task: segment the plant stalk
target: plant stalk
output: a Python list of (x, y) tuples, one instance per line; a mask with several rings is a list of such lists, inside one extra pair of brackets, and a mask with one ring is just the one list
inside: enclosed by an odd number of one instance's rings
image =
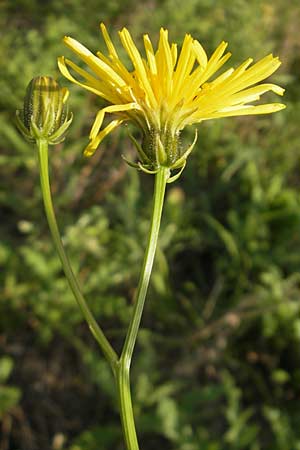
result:
[(48, 144), (47, 140), (41, 139), (37, 143), (39, 154), (40, 180), (42, 193), (47, 220), (57, 253), (58, 253), (63, 269), (71, 290), (84, 317), (88, 325), (91, 332), (96, 340), (99, 344), (114, 373), (116, 369), (118, 358), (116, 353), (108, 341), (103, 332), (97, 323), (87, 304), (85, 299), (82, 294), (77, 280), (74, 274), (62, 243), (53, 206), (49, 179), (48, 156)]
[(152, 270), (156, 249), (163, 207), (166, 184), (170, 174), (170, 169), (162, 167), (155, 176), (155, 182), (152, 215), (147, 245), (145, 253), (135, 300), (133, 312), (116, 373), (116, 380), (120, 405), (120, 413), (127, 450), (139, 450), (134, 420), (130, 389), (130, 369), (132, 356), (134, 349), (140, 324), (146, 296)]
[(93, 335), (99, 344), (105, 356), (111, 367), (115, 377), (120, 408), (120, 413), (127, 450), (139, 450), (135, 426), (130, 388), (130, 366), (140, 324), (146, 296), (152, 270), (156, 249), (163, 207), (166, 184), (170, 176), (170, 169), (162, 167), (156, 174), (153, 201), (152, 215), (149, 233), (135, 301), (132, 315), (122, 352), (121, 357), (119, 358), (93, 316), (82, 294), (77, 280), (74, 274), (62, 243), (53, 206), (49, 179), (48, 156), (48, 142), (42, 139), (37, 142), (39, 153), (40, 179), (43, 198), (46, 215), (55, 247), (61, 261), (64, 272), (70, 287), (86, 321)]

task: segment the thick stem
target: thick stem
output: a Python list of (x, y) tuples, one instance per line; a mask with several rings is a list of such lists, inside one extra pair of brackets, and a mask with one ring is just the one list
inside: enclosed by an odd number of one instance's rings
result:
[(53, 206), (53, 205), (49, 180), (48, 159), (48, 144), (46, 140), (39, 140), (37, 144), (39, 152), (40, 178), (42, 192), (45, 210), (49, 226), (56, 250), (59, 256), (67, 280), (80, 309), (93, 335), (99, 344), (106, 358), (115, 373), (118, 356), (108, 341), (103, 332), (97, 323), (86, 302), (81, 292), (79, 285), (71, 267), (70, 263), (63, 246), (59, 231)]
[(133, 312), (116, 374), (116, 379), (118, 390), (120, 405), (120, 411), (127, 450), (138, 450), (139, 448), (135, 428), (130, 389), (130, 368), (132, 356), (137, 337), (144, 305), (146, 295), (152, 270), (157, 243), (163, 207), (166, 183), (170, 175), (170, 170), (162, 167), (156, 175), (153, 202), (153, 206), (151, 222), (146, 249), (136, 296)]

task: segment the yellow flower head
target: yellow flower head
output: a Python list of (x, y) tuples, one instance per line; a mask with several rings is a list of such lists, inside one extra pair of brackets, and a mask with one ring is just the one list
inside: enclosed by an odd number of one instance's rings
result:
[[(184, 40), (179, 54), (175, 43), (169, 44), (168, 31), (161, 28), (157, 50), (155, 52), (148, 34), (144, 35), (145, 58), (141, 56), (128, 30), (124, 28), (119, 32), (120, 40), (132, 63), (132, 68), (128, 70), (122, 62), (111, 40), (104, 24), (100, 24), (101, 29), (108, 51), (108, 57), (99, 52), (95, 55), (77, 41), (70, 37), (65, 37), (63, 42), (86, 63), (90, 71), (84, 70), (73, 62), (63, 57), (59, 58), (59, 68), (64, 76), (106, 100), (109, 104), (99, 111), (90, 133), (90, 142), (85, 151), (86, 156), (92, 155), (104, 137), (123, 122), (129, 120), (135, 123), (143, 132), (143, 141), (142, 146), (137, 145), (141, 167), (156, 171), (161, 164), (172, 168), (184, 167), (187, 155), (193, 146), (184, 152), (178, 143), (180, 131), (186, 126), (209, 119), (241, 115), (273, 113), (286, 107), (280, 103), (252, 105), (264, 92), (271, 91), (283, 96), (284, 89), (272, 83), (259, 84), (262, 80), (270, 76), (281, 64), (278, 58), (269, 55), (252, 65), (251, 57), (235, 69), (231, 68), (212, 79), (215, 74), (232, 55), (225, 52), (228, 43), (222, 42), (209, 59), (200, 43), (187, 34)], [(102, 128), (103, 119), (106, 113), (114, 113), (115, 117), (106, 127)], [(69, 69), (81, 76), (79, 80), (74, 78)]]

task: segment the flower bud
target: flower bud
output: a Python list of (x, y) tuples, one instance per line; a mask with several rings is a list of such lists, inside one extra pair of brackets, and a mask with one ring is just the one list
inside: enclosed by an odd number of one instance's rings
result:
[(57, 144), (63, 141), (65, 133), (72, 121), (72, 114), (69, 114), (66, 103), (69, 93), (66, 88), (61, 88), (57, 82), (52, 77), (40, 76), (32, 79), (27, 87), (23, 109), (16, 111), (17, 121), (17, 126), (28, 141), (33, 142), (44, 139), (50, 144)]

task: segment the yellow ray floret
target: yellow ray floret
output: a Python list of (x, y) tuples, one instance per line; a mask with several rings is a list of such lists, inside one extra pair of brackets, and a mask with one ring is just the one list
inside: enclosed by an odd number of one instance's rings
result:
[[(160, 29), (158, 45), (156, 52), (148, 35), (143, 35), (144, 56), (140, 53), (127, 29), (123, 28), (119, 33), (120, 40), (129, 58), (131, 67), (122, 62), (104, 24), (100, 25), (108, 53), (107, 57), (98, 51), (96, 56), (80, 43), (71, 37), (64, 37), (65, 44), (87, 65), (88, 70), (83, 69), (68, 59), (59, 58), (59, 69), (65, 77), (104, 99), (109, 105), (99, 110), (90, 134), (90, 143), (85, 151), (86, 156), (93, 154), (104, 137), (124, 121), (131, 120), (140, 128), (146, 141), (148, 133), (156, 133), (163, 144), (170, 141), (170, 136), (175, 138), (185, 126), (211, 119), (231, 116), (257, 114), (269, 114), (283, 109), (285, 105), (278, 103), (272, 103), (253, 105), (265, 93), (269, 91), (281, 96), (285, 91), (281, 87), (271, 83), (258, 84), (274, 73), (281, 64), (278, 58), (269, 55), (252, 65), (253, 60), (249, 58), (237, 68), (231, 68), (219, 75), (214, 76), (230, 57), (230, 52), (226, 53), (227, 43), (222, 41), (209, 59), (201, 44), (190, 35), (186, 34), (179, 54), (175, 43), (169, 43), (168, 30)], [(113, 114), (118, 117), (101, 129), (106, 114)]]

